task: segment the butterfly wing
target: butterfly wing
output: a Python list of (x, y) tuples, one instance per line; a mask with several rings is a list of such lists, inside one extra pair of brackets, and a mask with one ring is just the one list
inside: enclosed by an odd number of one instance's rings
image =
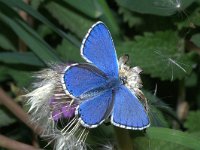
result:
[(63, 88), (65, 89), (66, 93), (71, 95), (73, 97), (78, 97), (85, 92), (89, 91), (94, 88), (106, 83), (107, 77), (106, 79), (106, 75), (95, 67), (89, 64), (75, 64), (71, 66), (69, 66), (67, 67), (64, 72), (61, 80), (62, 82)]
[(141, 130), (148, 127), (150, 124), (149, 119), (145, 110), (143, 106), (139, 101), (135, 95), (126, 87), (123, 85), (122, 85), (117, 89), (115, 90), (114, 97), (114, 106), (112, 114), (111, 119), (112, 124), (119, 127), (128, 129)]
[(108, 90), (95, 97), (93, 97), (81, 103), (77, 109), (76, 110), (76, 114), (79, 115), (79, 119), (82, 125), (86, 127), (93, 128), (97, 127), (99, 125), (109, 116), (112, 109), (113, 102), (112, 97), (112, 90)]
[(81, 50), (81, 54), (84, 59), (88, 62), (93, 63), (93, 64), (107, 75), (109, 76), (118, 78), (118, 64), (117, 57), (115, 49), (110, 32), (109, 31), (105, 25), (101, 22), (98, 22), (92, 26), (89, 30), (82, 43)]

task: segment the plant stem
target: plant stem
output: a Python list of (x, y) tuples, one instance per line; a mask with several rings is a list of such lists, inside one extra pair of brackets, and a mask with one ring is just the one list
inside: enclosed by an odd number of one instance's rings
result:
[(115, 127), (114, 126), (117, 141), (119, 149), (122, 150), (133, 150), (133, 144), (129, 134), (129, 131), (121, 128)]
[(42, 129), (40, 128), (35, 124), (30, 122), (30, 121), (29, 117), (17, 103), (5, 93), (3, 89), (0, 88), (0, 102), (6, 107), (18, 118), (23, 122), (37, 134), (40, 135), (42, 133)]
[(30, 145), (25, 144), (11, 139), (6, 137), (2, 135), (0, 135), (0, 147), (3, 147), (7, 149), (18, 150), (38, 150), (38, 149)]
[(184, 79), (179, 81), (179, 85), (178, 98), (178, 103), (184, 101), (185, 101), (185, 83)]
[[(178, 118), (181, 122), (185, 120), (187, 116), (189, 110), (189, 106), (186, 100), (184, 99), (186, 99), (185, 90), (185, 83), (184, 79), (182, 80), (180, 80), (179, 83), (178, 93), (177, 104), (177, 110), (176, 108), (177, 116)], [(177, 129), (181, 127), (176, 123), (174, 123), (174, 128), (178, 128)]]
[[(19, 10), (18, 14), (19, 12), (19, 16), (21, 16), (21, 18), (31, 26), (32, 26), (33, 22), (32, 18), (29, 16), (28, 15), (25, 11), (21, 10)], [(27, 51), (28, 48), (25, 42), (19, 38), (19, 43), (18, 41), (19, 46), (19, 50), (20, 52), (24, 52)], [(24, 3), (28, 5), (30, 2), (30, 0), (23, 0)]]

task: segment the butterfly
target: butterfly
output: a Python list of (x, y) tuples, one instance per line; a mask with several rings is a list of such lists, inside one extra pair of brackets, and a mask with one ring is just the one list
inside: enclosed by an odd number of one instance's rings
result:
[(87, 63), (79, 64), (73, 64), (65, 68), (64, 72), (61, 79), (63, 87), (66, 93), (70, 95), (74, 99), (81, 101), (79, 105), (76, 109), (76, 113), (82, 126), (89, 128), (95, 128), (101, 124), (110, 117), (110, 120), (113, 125), (123, 128), (137, 130), (141, 130), (145, 128), (149, 127), (150, 123), (147, 113), (143, 105), (138, 99), (133, 91), (126, 87), (123, 81), (119, 75), (119, 63), (117, 59), (117, 55), (111, 35), (107, 27), (103, 22), (99, 21), (91, 27), (83, 40), (81, 47), (81, 55)]

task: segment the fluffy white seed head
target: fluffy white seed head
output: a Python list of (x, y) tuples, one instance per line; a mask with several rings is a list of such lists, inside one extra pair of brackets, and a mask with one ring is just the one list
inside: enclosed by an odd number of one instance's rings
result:
[(36, 81), (33, 85), (33, 90), (25, 95), (24, 95), (27, 99), (27, 103), (30, 107), (29, 112), (32, 121), (37, 123), (43, 130), (42, 137), (50, 140), (49, 144), (54, 141), (54, 149), (59, 150), (83, 150), (87, 148), (84, 143), (88, 133), (85, 128), (81, 127), (76, 116), (70, 121), (66, 124), (64, 128), (59, 130), (57, 126), (57, 121), (52, 114), (56, 111), (63, 107), (63, 105), (68, 104), (72, 105), (74, 101), (68, 94), (67, 96), (62, 87), (61, 78), (63, 71), (66, 66), (54, 66), (50, 69), (45, 69), (39, 72), (34, 75)]

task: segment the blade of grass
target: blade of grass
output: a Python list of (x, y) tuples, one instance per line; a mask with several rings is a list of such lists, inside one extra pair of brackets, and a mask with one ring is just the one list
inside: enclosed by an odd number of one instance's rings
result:
[(120, 32), (120, 29), (118, 25), (116, 20), (113, 15), (110, 8), (109, 7), (106, 1), (104, 0), (98, 0), (98, 2), (101, 6), (103, 10), (103, 12), (104, 12), (102, 16), (101, 15), (102, 20), (106, 20), (105, 21), (108, 26), (109, 27), (110, 27), (111, 32), (113, 36), (119, 36)]
[(20, 20), (16, 18), (15, 19), (11, 19), (11, 18), (7, 16), (2, 13), (0, 13), (0, 19), (3, 21), (21, 38), (30, 48), (40, 59), (48, 65), (49, 65), (50, 62), (55, 62), (59, 63), (61, 62), (60, 60), (55, 54), (52, 49), (37, 33), (31, 28), (26, 24)]
[(3, 34), (0, 34), (0, 47), (4, 49), (4, 50), (15, 51), (16, 51), (16, 49), (12, 42)]
[(70, 34), (67, 34), (58, 28), (47, 19), (41, 14), (37, 11), (35, 10), (30, 6), (24, 3), (23, 1), (19, 0), (0, 0), (0, 2), (4, 3), (5, 4), (10, 7), (15, 7), (19, 9), (21, 9), (28, 13), (30, 15), (37, 19), (43, 23), (47, 25), (51, 28), (59, 35), (64, 38), (65, 38), (71, 42), (73, 44), (78, 47), (80, 47), (80, 42), (74, 37)]
[(41, 67), (44, 66), (44, 63), (40, 60), (31, 52), (22, 53), (16, 52), (2, 52), (0, 56), (0, 61), (5, 63), (12, 64), (23, 64), (37, 66)]
[[(103, 13), (103, 12), (99, 5), (97, 1), (89, 0), (75, 0), (77, 1), (73, 0), (63, 0), (67, 3), (78, 10), (79, 11), (80, 11), (88, 16), (92, 18), (96, 18), (100, 17)], [(94, 9), (91, 9), (92, 8)]]
[(192, 149), (199, 150), (200, 148), (200, 138), (198, 138), (187, 133), (180, 131), (172, 129), (164, 128), (160, 128), (152, 127), (147, 130), (147, 136), (152, 139), (157, 139), (174, 143), (179, 144)]

